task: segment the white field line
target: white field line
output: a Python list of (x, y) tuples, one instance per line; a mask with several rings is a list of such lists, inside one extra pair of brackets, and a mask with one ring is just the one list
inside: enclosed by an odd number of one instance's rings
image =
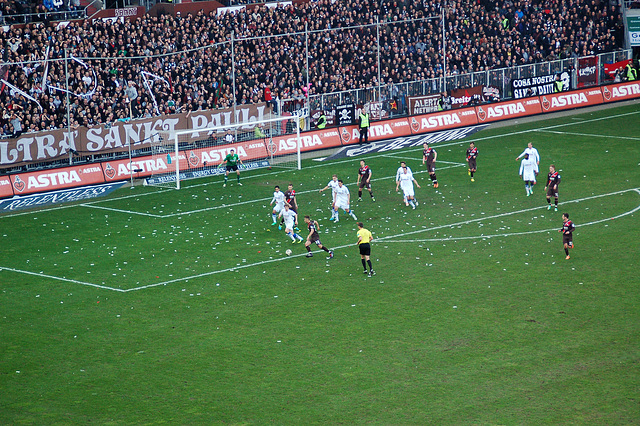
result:
[[(296, 255), (272, 259), (255, 263), (231, 267), (221, 270), (212, 271), (190, 276), (128, 289), (124, 292), (135, 291), (160, 286), (168, 285), (172, 283), (210, 276), (225, 272), (232, 272), (238, 270), (287, 260), (293, 258), (306, 256), (306, 253)], [(507, 213), (503, 213), (451, 224), (422, 229), (410, 232), (374, 239), (374, 242), (397, 242), (393, 239), (408, 235), (426, 232), (444, 228), (448, 228), (497, 218), (546, 208), (546, 205), (534, 208), (524, 209)], [(598, 195), (563, 202), (563, 204), (570, 203), (577, 203), (583, 201), (634, 191), (640, 194), (640, 188), (635, 188)], [(604, 220), (609, 220), (628, 215), (640, 210), (640, 205), (630, 211)], [(335, 251), (354, 246), (354, 244), (347, 244), (334, 247), (331, 250)], [(323, 251), (315, 251), (321, 254), (326, 253)], [(456, 239), (467, 239), (470, 237), (464, 237)], [(406, 239), (401, 242), (408, 242)], [(547, 230), (539, 232), (549, 232)], [(589, 225), (584, 223), (582, 226)], [(599, 223), (600, 221), (592, 223)]]
[[(296, 255), (266, 260), (249, 264), (236, 266), (204, 273), (138, 287), (125, 289), (117, 288), (49, 275), (0, 266), (0, 271), (4, 270), (12, 272), (19, 273), (73, 283), (88, 286), (125, 293), (150, 288), (167, 285), (173, 283), (185, 281), (248, 268), (305, 256), (307, 254), (304, 253)], [(525, 209), (463, 221), (451, 224), (432, 227), (375, 239), (375, 242), (414, 242), (433, 241), (431, 240), (394, 240), (402, 237), (444, 228), (448, 228), (497, 218), (542, 209), (547, 206), (540, 206), (533, 208)], [(577, 199), (563, 202), (563, 205), (569, 203), (577, 203), (583, 201), (634, 191), (640, 195), (640, 188), (634, 188)], [(640, 210), (640, 205), (630, 211), (610, 218), (586, 224), (579, 225), (584, 226), (601, 222), (625, 216)], [(355, 246), (354, 244), (347, 244), (333, 247), (333, 251)], [(489, 238), (489, 236), (479, 236), (477, 237), (466, 237), (450, 238), (460, 240), (474, 238)], [(550, 230), (543, 230), (538, 232), (547, 232)], [(524, 234), (526, 233), (514, 233), (514, 235)], [(315, 251), (323, 254), (325, 251)], [(504, 233), (498, 236), (506, 236)]]
[(589, 134), (573, 132), (565, 132), (549, 130), (538, 130), (538, 132), (543, 132), (556, 134), (569, 135), (586, 137), (601, 138), (620, 139), (627, 140), (640, 141), (640, 138), (636, 137), (629, 137), (619, 136), (605, 135)]
[[(639, 110), (626, 113), (613, 115), (609, 116), (578, 121), (571, 123), (564, 123), (556, 125), (530, 129), (516, 132), (495, 135), (479, 138), (472, 139), (464, 138), (464, 139), (444, 144), (437, 144), (436, 147), (445, 147), (458, 145), (467, 143), (471, 140), (475, 142), (535, 132), (544, 131), (569, 126), (577, 125), (633, 115), (640, 114)], [(104, 199), (83, 203), (80, 206), (86, 207), (88, 205), (121, 200), (133, 197), (138, 197), (157, 194), (161, 192), (166, 192), (173, 191), (172, 188), (167, 190), (161, 190), (140, 194), (133, 194), (114, 198)], [(61, 207), (54, 207), (34, 211), (17, 213), (6, 215), (0, 215), (0, 219), (13, 217), (22, 215), (37, 214), (59, 209)], [(313, 168), (335, 165), (354, 161), (353, 157), (348, 159), (319, 164), (315, 164)], [(256, 175), (248, 175), (243, 179), (252, 179), (267, 176), (272, 176), (289, 170), (280, 170)], [(189, 186), (189, 188), (204, 186), (220, 185), (218, 181), (209, 181), (202, 183)], [(366, 158), (386, 157), (390, 153), (386, 152), (381, 154), (376, 155), (362, 156)], [(414, 152), (424, 150), (421, 146), (414, 149), (410, 149), (405, 152)], [(72, 205), (64, 208), (75, 207), (79, 205)]]
[(81, 204), (81, 206), (89, 208), (104, 210), (111, 211), (119, 213), (125, 213), (144, 216), (155, 218), (163, 218), (167, 216), (134, 211), (119, 209), (102, 206), (98, 206), (86, 203)]
[[(558, 231), (558, 227), (549, 229), (528, 231), (496, 234), (461, 237), (450, 237), (415, 240), (408, 240), (404, 239), (400, 240), (390, 240), (384, 239), (384, 243), (409, 243), (432, 242), (454, 241), (461, 240), (488, 239), (499, 237), (519, 236), (540, 233), (546, 233), (554, 231)], [(640, 210), (640, 205), (631, 210), (612, 217), (586, 223), (582, 223), (576, 226), (582, 227), (593, 225), (617, 219), (634, 213)], [(640, 194), (640, 190), (636, 189), (631, 190)]]
[(0, 267), (0, 271), (7, 271), (29, 275), (36, 276), (42, 278), (46, 278), (54, 280), (68, 282), (81, 285), (116, 291), (117, 292), (126, 292), (126, 290), (111, 287), (77, 280), (64, 278), (42, 273), (38, 273), (1, 266)]
[[(139, 213), (134, 211), (110, 208), (94, 205), (86, 205), (86, 207), (90, 207), (96, 209), (103, 209), (111, 211), (129, 214), (136, 214), (158, 218), (167, 218), (180, 216), (210, 211), (219, 209), (239, 206), (262, 202), (272, 201), (272, 197), (263, 198), (213, 206), (204, 208), (162, 215), (158, 215), (146, 213)], [(439, 167), (438, 170), (443, 170), (455, 167), (460, 167), (467, 165), (462, 163), (443, 162), (442, 163), (454, 164), (451, 166)], [(370, 179), (374, 182), (378, 181), (395, 179), (395, 175), (391, 176)], [(309, 190), (297, 192), (297, 195), (319, 192), (319, 189), (312, 189), (314, 190)], [(425, 170), (421, 171), (413, 172), (414, 175), (424, 173), (428, 173), (428, 171)]]

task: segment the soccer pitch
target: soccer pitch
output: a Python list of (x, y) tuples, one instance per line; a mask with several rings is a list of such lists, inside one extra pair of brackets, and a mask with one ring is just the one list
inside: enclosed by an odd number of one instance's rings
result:
[[(0, 326), (0, 424), (49, 423), (356, 424), (548, 424), (634, 424), (640, 422), (638, 404), (640, 320), (637, 271), (640, 197), (640, 103), (610, 109), (485, 130), (465, 140), (436, 144), (438, 189), (432, 187), (418, 147), (331, 161), (304, 160), (302, 171), (258, 170), (242, 174), (240, 187), (232, 174), (225, 189), (220, 178), (186, 181), (180, 191), (141, 187), (121, 189), (106, 199), (0, 216), (0, 279), (2, 315)], [(283, 190), (291, 182), (298, 195), (300, 235), (308, 235), (302, 217), (308, 214), (320, 223), (320, 240), (336, 254), (332, 260), (314, 246), (314, 257), (271, 224), (271, 200), (275, 184)], [(377, 276), (364, 276), (356, 243), (356, 221), (341, 211), (339, 223), (329, 221), (330, 190), (319, 193), (335, 173), (351, 191), (351, 208), (374, 236), (371, 259)], [(529, 141), (541, 152), (540, 173), (532, 196), (527, 198), (516, 159)], [(417, 210), (405, 206), (394, 187), (399, 162), (405, 160), (422, 188), (416, 188)], [(543, 187), (550, 163), (561, 173), (559, 212), (548, 210)], [(565, 259), (561, 238), (562, 213), (567, 211), (577, 227), (570, 261)], [(373, 203), (365, 189), (360, 203), (355, 183), (361, 158), (372, 168)], [(472, 139), (480, 151), (474, 183), (468, 175), (464, 154)]]

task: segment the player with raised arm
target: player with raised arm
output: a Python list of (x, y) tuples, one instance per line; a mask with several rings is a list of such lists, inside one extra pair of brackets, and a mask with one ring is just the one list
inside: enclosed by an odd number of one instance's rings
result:
[(285, 202), (285, 198), (284, 193), (281, 192), (279, 186), (276, 185), (274, 189), (273, 199), (271, 200), (270, 205), (273, 205), (272, 216), (273, 221), (272, 226), (277, 225), (277, 218), (279, 214), (284, 208)]
[(428, 172), (432, 181), (434, 188), (438, 188), (439, 185), (437, 179), (435, 171), (435, 165), (437, 158), (437, 153), (435, 149), (429, 147), (429, 143), (424, 143), (423, 146), (424, 147), (423, 154), (423, 166), (426, 162)]
[(468, 163), (468, 174), (471, 178), (471, 182), (475, 182), (474, 178), (474, 174), (477, 170), (476, 161), (478, 155), (478, 151), (475, 146), (474, 142), (470, 142), (469, 147), (466, 152), (466, 159)]
[(232, 147), (229, 152), (224, 159), (220, 165), (226, 163), (226, 169), (223, 187), (226, 187), (228, 179), (229, 171), (235, 171), (237, 175), (237, 181), (238, 185), (242, 186), (242, 183), (240, 181), (240, 172), (238, 168), (238, 163), (243, 164), (238, 155)]
[(564, 212), (562, 216), (563, 222), (563, 227), (559, 230), (563, 235), (563, 245), (565, 252), (566, 256), (566, 260), (570, 260), (569, 249), (575, 248), (572, 239), (572, 234), (575, 229), (575, 225), (569, 218), (569, 214)]
[(357, 182), (358, 190), (358, 201), (362, 201), (362, 189), (365, 188), (369, 191), (372, 201), (375, 202), (374, 196), (372, 192), (370, 180), (371, 180), (372, 172), (370, 168), (366, 164), (364, 160), (360, 160), (360, 166), (358, 174)]
[(355, 220), (357, 220), (357, 218), (352, 210), (350, 210), (350, 193), (347, 187), (344, 185), (342, 180), (338, 180), (338, 187), (334, 194), (334, 199), (332, 215), (333, 220), (337, 223), (339, 220), (338, 210), (341, 208)]
[(284, 209), (279, 213), (279, 217), (282, 217), (284, 220), (285, 228), (285, 232), (291, 239), (293, 243), (302, 243), (303, 238), (297, 234), (294, 230), (298, 223), (297, 218), (297, 213), (290, 208), (288, 204), (284, 203)]
[(407, 167), (405, 166), (402, 173), (397, 181), (396, 192), (398, 191), (399, 187), (402, 187), (406, 206), (412, 205), (412, 210), (416, 208), (417, 203), (414, 202), (414, 190), (413, 183), (419, 188), (421, 187), (410, 172), (409, 172)]
[(329, 255), (328, 259), (333, 258), (333, 252), (321, 243), (318, 232), (319, 226), (318, 222), (310, 218), (309, 215), (304, 216), (304, 220), (307, 225), (309, 233), (305, 242), (305, 247), (307, 251), (306, 257), (312, 257), (313, 255), (310, 247), (313, 242), (321, 249), (328, 253)]
[(548, 175), (547, 182), (545, 187), (547, 203), (548, 203), (548, 210), (552, 209), (551, 208), (551, 197), (553, 196), (555, 200), (555, 211), (558, 211), (558, 199), (559, 201), (558, 187), (561, 181), (561, 177), (557, 171), (555, 170), (555, 166), (552, 164), (549, 169), (550, 171)]

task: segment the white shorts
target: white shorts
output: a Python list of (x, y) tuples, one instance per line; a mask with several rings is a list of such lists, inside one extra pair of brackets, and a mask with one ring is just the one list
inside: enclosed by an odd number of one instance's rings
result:
[(523, 180), (526, 181), (536, 181), (535, 173), (532, 171), (528, 172), (524, 172), (522, 176)]
[(345, 202), (336, 201), (335, 206), (336, 209), (342, 209), (346, 211), (349, 210), (349, 204)]
[(405, 197), (414, 197), (415, 194), (413, 185), (401, 185), (401, 189), (403, 190), (404, 196)]
[(295, 221), (285, 221), (285, 229), (293, 229), (295, 225), (294, 222)]
[(277, 214), (281, 212), (284, 208), (284, 203), (280, 204), (278, 203), (274, 205), (273, 210)]

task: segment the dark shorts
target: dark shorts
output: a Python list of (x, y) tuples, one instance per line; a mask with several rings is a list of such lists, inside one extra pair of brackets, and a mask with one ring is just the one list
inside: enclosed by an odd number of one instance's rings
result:
[(468, 165), (469, 163), (469, 169), (474, 170), (476, 170), (476, 160), (474, 159), (469, 159)]
[(572, 245), (572, 234), (563, 234), (563, 244)]
[(556, 191), (554, 191), (553, 186), (548, 186), (546, 195), (550, 197), (558, 197), (558, 193), (556, 189)]
[(360, 255), (369, 256), (370, 256), (370, 244), (368, 243), (361, 243), (359, 246)]
[(370, 182), (366, 182), (366, 180), (365, 179), (361, 179), (360, 183), (358, 185), (359, 188), (365, 188), (370, 189), (371, 187), (371, 186)]
[(232, 166), (228, 165), (227, 164), (226, 169), (227, 172), (232, 171), (236, 171), (238, 170), (238, 166), (236, 165)]
[(435, 164), (433, 163), (427, 163), (427, 169), (429, 173), (435, 173)]
[(321, 240), (320, 242), (319, 236), (315, 235), (312, 235), (309, 241), (312, 243), (314, 243), (318, 246), (322, 245)]

